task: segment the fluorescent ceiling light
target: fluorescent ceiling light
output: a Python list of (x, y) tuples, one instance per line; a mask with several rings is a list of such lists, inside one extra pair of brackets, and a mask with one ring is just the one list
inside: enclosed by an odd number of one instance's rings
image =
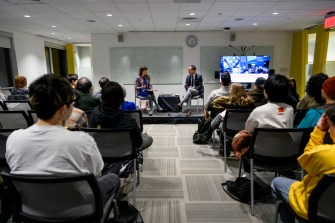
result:
[(278, 15), (280, 13), (276, 12), (271, 13), (274, 15)]
[(190, 24), (186, 24), (186, 26), (190, 26)]
[(121, 27), (124, 25), (120, 24), (117, 26)]
[(108, 17), (111, 17), (113, 15), (111, 14), (107, 14)]
[(25, 18), (30, 18), (32, 16), (28, 15), (24, 15)]
[(251, 24), (254, 26), (257, 26), (259, 24), (255, 22), (256, 23)]
[(50, 27), (55, 28), (56, 28), (56, 25), (53, 25)]
[(196, 14), (192, 12), (193, 13), (188, 14), (191, 16), (194, 16)]

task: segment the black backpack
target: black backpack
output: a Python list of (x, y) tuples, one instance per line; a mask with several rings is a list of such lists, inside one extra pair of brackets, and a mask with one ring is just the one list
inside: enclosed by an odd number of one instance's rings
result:
[(196, 144), (207, 144), (208, 142), (207, 137), (202, 133), (204, 133), (210, 128), (212, 119), (205, 120), (204, 118), (199, 118), (198, 121), (198, 129), (193, 135), (193, 142)]

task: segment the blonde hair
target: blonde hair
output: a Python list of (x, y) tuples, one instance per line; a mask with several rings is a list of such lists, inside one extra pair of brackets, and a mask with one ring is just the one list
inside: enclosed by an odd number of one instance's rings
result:
[(252, 100), (249, 99), (245, 90), (242, 84), (240, 83), (232, 83), (230, 87), (231, 92), (230, 99), (231, 102), (230, 103), (235, 105), (242, 106), (247, 106), (253, 103)]
[(14, 80), (14, 86), (16, 89), (25, 88), (27, 87), (27, 82), (26, 77), (19, 75), (15, 77)]

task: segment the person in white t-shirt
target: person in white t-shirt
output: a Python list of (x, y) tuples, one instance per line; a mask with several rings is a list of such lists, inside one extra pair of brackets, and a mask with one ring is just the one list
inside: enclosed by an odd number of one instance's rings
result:
[(68, 119), (72, 112), (75, 96), (69, 83), (65, 78), (51, 74), (46, 74), (35, 80), (29, 87), (29, 97), (31, 105), (37, 114), (38, 120), (34, 125), (26, 129), (21, 129), (13, 132), (8, 138), (6, 145), (6, 159), (12, 174), (19, 174), (30, 175), (34, 174), (43, 175), (62, 175), (92, 173), (98, 178), (97, 180), (101, 190), (103, 199), (105, 202), (112, 196), (117, 194), (120, 186), (120, 181), (118, 176), (114, 174), (108, 174), (100, 177), (104, 164), (96, 143), (92, 137), (86, 133), (69, 131), (62, 126), (62, 122)]

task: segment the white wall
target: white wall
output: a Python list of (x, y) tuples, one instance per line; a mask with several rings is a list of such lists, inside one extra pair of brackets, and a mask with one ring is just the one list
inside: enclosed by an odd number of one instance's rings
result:
[[(194, 32), (190, 33), (186, 32), (137, 32), (135, 33), (128, 33), (124, 34), (124, 42), (117, 42), (117, 34), (92, 34), (92, 59), (94, 76), (92, 81), (96, 89), (99, 89), (98, 81), (101, 77), (105, 76), (110, 78), (110, 60), (109, 49), (112, 47), (126, 47), (157, 46), (183, 46), (183, 67), (185, 68), (183, 74), (183, 81), (187, 74), (187, 67), (191, 64), (195, 64), (200, 71), (200, 46), (218, 46), (237, 45), (250, 46), (254, 45), (259, 46), (273, 46), (274, 50), (273, 67), (277, 73), (281, 73), (285, 75), (289, 74), (291, 55), (292, 33), (284, 32), (241, 33), (236, 33), (236, 41), (230, 42), (229, 37), (229, 33), (225, 32)], [(157, 85), (153, 88), (158, 89), (157, 95), (161, 93), (172, 93), (184, 95), (184, 88), (180, 85)], [(198, 36), (198, 45), (193, 48), (187, 47), (185, 43), (185, 38), (191, 34)], [(126, 85), (127, 92), (127, 96), (126, 100), (130, 101), (134, 101), (134, 89), (132, 85)], [(211, 90), (218, 88), (219, 84), (205, 84), (205, 97), (208, 96)]]
[(88, 79), (93, 79), (92, 68), (92, 64), (91, 60), (92, 54), (92, 47), (90, 46), (75, 46), (76, 67), (76, 70), (79, 78), (84, 76), (90, 78)]

